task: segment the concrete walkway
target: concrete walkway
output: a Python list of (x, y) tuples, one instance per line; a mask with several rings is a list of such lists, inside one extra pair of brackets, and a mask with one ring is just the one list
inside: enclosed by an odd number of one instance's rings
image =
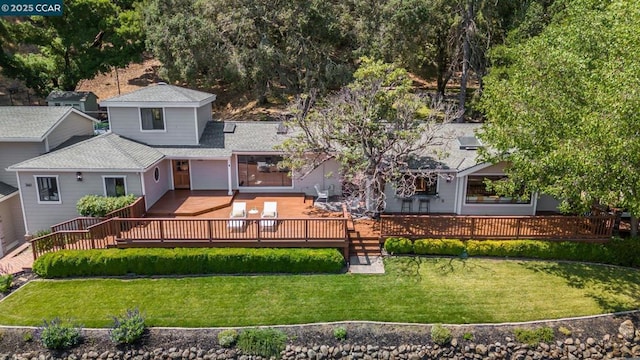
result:
[(26, 269), (30, 270), (33, 264), (33, 255), (31, 247), (29, 243), (26, 243), (21, 245), (0, 259), (0, 274), (14, 274), (22, 271)]
[(350, 262), (348, 270), (349, 273), (360, 274), (384, 274), (385, 272), (383, 260), (381, 256), (350, 256)]

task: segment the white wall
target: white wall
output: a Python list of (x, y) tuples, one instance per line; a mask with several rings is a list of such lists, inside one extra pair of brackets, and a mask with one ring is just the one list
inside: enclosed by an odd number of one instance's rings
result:
[[(164, 195), (171, 187), (171, 160), (164, 160), (147, 170), (143, 175), (146, 195), (145, 196), (145, 201), (147, 209), (148, 209)], [(155, 181), (154, 174), (156, 166), (158, 168), (160, 176), (158, 182)]]
[[(418, 213), (419, 207), (419, 199), (422, 198), (429, 199), (429, 213), (455, 213), (456, 187), (455, 179), (448, 182), (444, 177), (438, 177), (437, 192), (438, 196), (413, 196), (412, 211), (414, 213)], [(392, 213), (401, 212), (402, 199), (395, 196), (395, 188), (390, 185), (385, 188), (386, 201), (387, 205), (384, 212)]]
[(11, 197), (5, 198), (0, 203), (0, 219), (2, 230), (0, 233), (0, 241), (2, 245), (2, 251), (0, 251), (0, 256), (4, 255), (8, 251), (24, 241), (24, 237), (25, 231), (24, 226), (24, 222), (22, 218), (22, 213), (19, 194), (17, 193)]
[(190, 160), (191, 190), (228, 190), (227, 160)]

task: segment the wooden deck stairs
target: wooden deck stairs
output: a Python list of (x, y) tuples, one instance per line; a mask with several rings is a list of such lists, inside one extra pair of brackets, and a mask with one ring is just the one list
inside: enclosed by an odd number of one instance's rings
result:
[(347, 232), (349, 240), (349, 250), (350, 256), (365, 256), (363, 257), (381, 256), (381, 246), (379, 237), (369, 236), (363, 236), (355, 227), (352, 218), (348, 215)]

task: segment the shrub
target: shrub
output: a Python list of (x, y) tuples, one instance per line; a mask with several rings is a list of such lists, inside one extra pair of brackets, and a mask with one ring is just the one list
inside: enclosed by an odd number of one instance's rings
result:
[(558, 333), (559, 332), (565, 336), (569, 337), (572, 333), (572, 331), (566, 327), (562, 326), (561, 325), (558, 329)]
[(431, 338), (434, 343), (443, 346), (451, 342), (452, 338), (452, 334), (449, 329), (444, 327), (440, 324), (436, 324), (431, 327)]
[(540, 343), (551, 343), (554, 339), (554, 333), (552, 328), (548, 327), (541, 327), (543, 328), (532, 329), (516, 328), (514, 331), (516, 341), (534, 346)]
[(145, 321), (143, 316), (136, 307), (134, 310), (128, 309), (121, 317), (115, 316), (113, 318), (113, 326), (110, 332), (110, 339), (117, 344), (132, 344), (141, 338), (145, 330)]
[(123, 208), (135, 202), (136, 198), (133, 194), (129, 194), (129, 195), (117, 197), (108, 197), (97, 195), (86, 195), (79, 199), (76, 206), (79, 213), (84, 216), (102, 217), (111, 212)]
[(232, 329), (229, 329), (219, 332), (217, 336), (219, 345), (223, 347), (228, 348), (234, 345), (236, 342), (238, 338), (238, 334), (236, 330)]
[(34, 239), (37, 238), (47, 235), (51, 233), (51, 230), (47, 229), (45, 230), (41, 230), (37, 231), (32, 235)]
[(0, 275), (0, 293), (8, 293), (10, 290), (13, 283), (13, 275), (11, 274), (7, 274), (3, 275)]
[(427, 255), (450, 255), (457, 256), (461, 254), (465, 249), (465, 245), (463, 241), (459, 240), (451, 239), (422, 239), (414, 241), (414, 250), (416, 254)]
[(28, 330), (23, 333), (23, 341), (26, 342), (31, 342), (33, 339), (33, 332), (29, 330)]
[(385, 240), (384, 247), (387, 252), (391, 254), (410, 254), (414, 252), (414, 246), (411, 240), (406, 238), (396, 237), (392, 237)]
[(333, 332), (334, 338), (341, 341), (346, 339), (347, 337), (347, 330), (345, 327), (341, 326), (338, 327), (333, 330)]
[(130, 249), (66, 250), (41, 255), (34, 263), (32, 270), (41, 277), (54, 278), (77, 276), (124, 276), (128, 274), (149, 275), (221, 274), (258, 273), (338, 273), (344, 268), (344, 259), (340, 251), (333, 249), (300, 249), (296, 248), (282, 249), (260, 248), (176, 248), (172, 249), (152, 248)]
[(473, 333), (467, 332), (463, 334), (462, 338), (466, 341), (473, 341), (474, 337)]
[(40, 329), (40, 340), (45, 347), (49, 349), (58, 350), (69, 348), (79, 343), (80, 339), (80, 328), (68, 323), (63, 323), (59, 318), (55, 318), (49, 322), (45, 320), (43, 325)]
[(278, 329), (248, 329), (241, 332), (238, 338), (237, 347), (246, 354), (257, 355), (268, 358), (272, 356), (279, 356), (280, 352), (284, 350), (287, 339), (287, 335)]

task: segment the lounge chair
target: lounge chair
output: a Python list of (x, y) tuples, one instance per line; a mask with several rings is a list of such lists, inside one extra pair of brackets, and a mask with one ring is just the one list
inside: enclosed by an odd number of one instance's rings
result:
[(318, 184), (317, 183), (314, 187), (316, 191), (317, 195), (317, 197), (316, 201), (321, 201), (319, 200), (324, 199), (327, 203), (329, 199), (329, 190), (320, 190), (320, 188)]
[(264, 228), (275, 228), (277, 224), (277, 220), (276, 220), (278, 216), (277, 211), (277, 202), (264, 202), (264, 206), (263, 210), (261, 214), (260, 226)]
[(243, 230), (247, 222), (243, 219), (246, 219), (246, 202), (234, 202), (232, 206), (232, 210), (230, 214), (230, 219), (228, 222), (227, 227), (233, 230)]

